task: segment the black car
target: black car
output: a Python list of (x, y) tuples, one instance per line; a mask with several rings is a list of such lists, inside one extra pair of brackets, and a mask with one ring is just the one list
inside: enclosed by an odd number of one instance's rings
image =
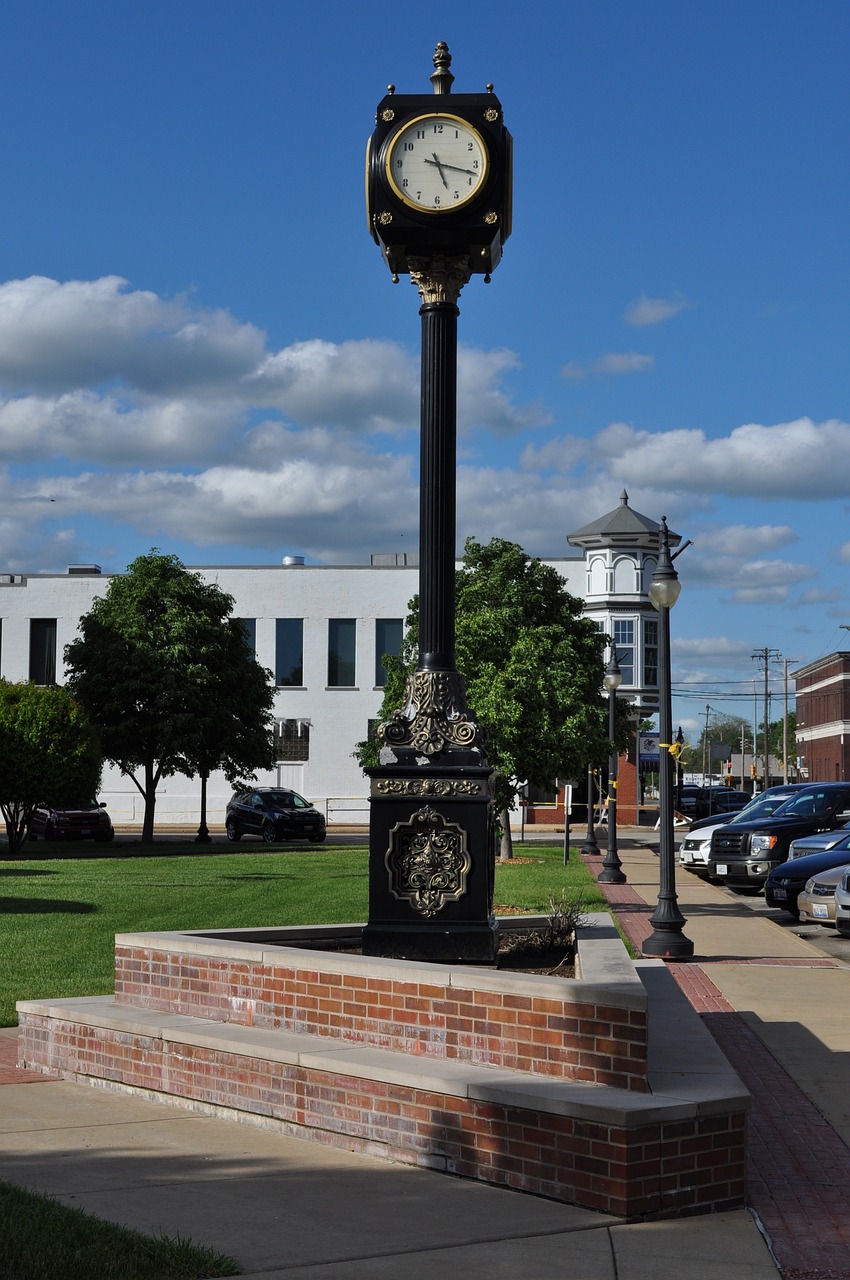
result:
[(724, 787), (705, 788), (697, 798), (696, 809), (696, 816), (698, 820), (739, 812), (751, 801), (752, 797), (744, 791)]
[(707, 871), (710, 878), (722, 880), (731, 888), (737, 890), (762, 888), (773, 869), (786, 861), (791, 841), (801, 836), (837, 828), (850, 821), (850, 784), (836, 782), (807, 784), (769, 817), (743, 821), (739, 818), (721, 826), (713, 833)]
[(765, 897), (768, 905), (784, 910), (795, 917), (799, 917), (797, 899), (810, 877), (850, 863), (850, 832), (840, 842), (828, 850), (803, 856), (784, 862), (772, 870), (765, 885)]
[[(720, 822), (727, 823), (738, 817), (742, 820), (759, 817), (769, 817), (799, 790), (808, 784), (780, 784), (748, 797), (746, 805), (737, 811), (717, 813), (709, 817), (698, 819), (690, 825), (689, 834), (709, 825), (715, 826)], [(737, 795), (746, 793), (732, 792)]]
[(34, 841), (40, 838), (49, 841), (67, 839), (75, 840), (92, 839), (98, 842), (111, 842), (114, 838), (114, 829), (105, 805), (94, 800), (89, 800), (67, 807), (58, 807), (43, 803), (36, 808), (29, 823), (29, 839)]
[(322, 843), (326, 837), (326, 824), (324, 816), (307, 800), (298, 793), (284, 788), (257, 787), (252, 789), (234, 793), (227, 805), (225, 826), (228, 840), (236, 842), (244, 835), (258, 836), (270, 844), (283, 840), (305, 839), (313, 843)]

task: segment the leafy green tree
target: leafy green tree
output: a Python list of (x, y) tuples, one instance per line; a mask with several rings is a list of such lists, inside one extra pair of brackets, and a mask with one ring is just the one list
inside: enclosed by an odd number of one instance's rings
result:
[[(606, 702), (601, 695), (606, 641), (594, 623), (583, 616), (582, 602), (567, 591), (557, 570), (529, 557), (519, 545), (497, 537), (485, 546), (469, 538), (456, 579), (456, 664), (466, 680), (469, 707), (477, 720), (487, 728), (487, 755), (496, 772), (496, 806), (502, 830), (502, 856), (510, 856), (509, 808), (525, 782), (549, 790), (558, 778), (582, 774), (589, 760), (602, 763), (609, 751)], [(411, 603), (401, 657), (384, 659), (388, 675), (381, 715), (383, 720), (404, 703), (405, 678), (415, 668), (418, 654), (418, 600)], [(362, 763), (372, 762), (362, 743), (358, 753)]]
[(105, 756), (131, 779), (144, 799), (143, 843), (153, 842), (156, 790), (161, 779), (179, 772), (195, 775), (221, 766), (229, 774), (251, 771), (268, 763), (271, 695), (267, 673), (258, 668), (238, 620), (230, 618), (233, 599), (186, 568), (177, 557), (153, 551), (132, 561), (125, 575), (113, 578), (107, 591), (80, 621), (80, 636), (64, 650), (69, 685), (99, 730)]
[(247, 641), (243, 624), (239, 619), (229, 618), (223, 622), (221, 631), (213, 636), (214, 644), (203, 654), (208, 678), (204, 704), (194, 719), (191, 734), (181, 755), (181, 772), (200, 777), (201, 785), (200, 841), (208, 840), (206, 817), (206, 785), (211, 772), (221, 770), (230, 784), (235, 786), (258, 769), (271, 769), (275, 761), (271, 715), (274, 699), (271, 673), (256, 662)]
[(58, 806), (78, 804), (95, 798), (100, 784), (102, 758), (97, 735), (82, 707), (66, 688), (25, 683), (9, 683), (0, 679), (0, 806), (6, 826), (10, 853), (14, 855), (26, 840), (30, 820), (37, 805), (45, 801)]

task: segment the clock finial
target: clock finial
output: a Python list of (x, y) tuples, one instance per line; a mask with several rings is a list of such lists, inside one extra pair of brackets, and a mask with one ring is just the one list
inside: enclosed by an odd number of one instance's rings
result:
[(446, 42), (441, 41), (437, 44), (433, 59), (434, 64), (436, 69), (430, 78), (435, 94), (450, 94), (454, 76), (449, 70), (452, 60)]

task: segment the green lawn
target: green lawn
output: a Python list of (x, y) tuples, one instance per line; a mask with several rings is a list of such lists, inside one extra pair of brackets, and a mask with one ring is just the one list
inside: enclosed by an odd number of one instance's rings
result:
[(239, 1274), (238, 1263), (225, 1255), (187, 1239), (150, 1236), (99, 1219), (78, 1208), (67, 1207), (51, 1197), (0, 1181), (0, 1274), (10, 1280), (196, 1280)]
[[(120, 846), (117, 841), (110, 856), (91, 856), (90, 846), (69, 847), (65, 857), (22, 860), (0, 859), (0, 1026), (16, 1025), (15, 1002), (20, 999), (109, 993), (113, 988), (114, 934), (121, 932), (191, 928), (251, 927), (365, 920), (368, 912), (366, 846), (299, 846), (274, 850), (258, 844), (248, 851), (199, 854), (191, 843), (157, 844), (155, 856), (143, 854), (137, 845)], [(553, 897), (581, 898), (589, 909), (604, 909), (604, 899), (580, 858), (574, 854), (564, 868), (560, 846), (517, 844), (515, 864), (497, 864), (495, 904), (523, 911), (546, 912)]]

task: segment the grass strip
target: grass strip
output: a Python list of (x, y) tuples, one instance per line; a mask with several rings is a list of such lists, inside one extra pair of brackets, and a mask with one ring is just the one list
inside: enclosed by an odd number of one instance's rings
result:
[(0, 1181), (0, 1275), (9, 1280), (186, 1280), (239, 1275), (238, 1263), (224, 1254), (181, 1237), (151, 1236), (99, 1219), (80, 1208), (65, 1206), (50, 1196)]

